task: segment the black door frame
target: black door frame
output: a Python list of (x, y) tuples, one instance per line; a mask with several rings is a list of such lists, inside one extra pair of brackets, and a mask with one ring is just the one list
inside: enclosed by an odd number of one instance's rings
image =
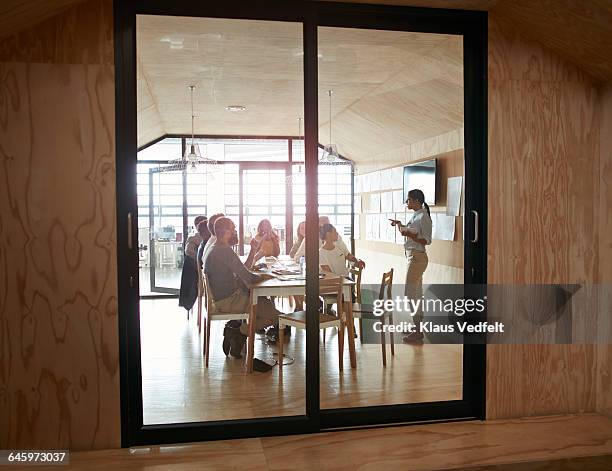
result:
[[(116, 100), (117, 234), (122, 446), (304, 433), (339, 427), (446, 420), (485, 419), (485, 379), (486, 345), (465, 345), (463, 359), (463, 400), (326, 410), (320, 410), (317, 295), (316, 290), (307, 289), (306, 300), (310, 308), (307, 313), (306, 370), (306, 415), (299, 416), (158, 425), (143, 425), (139, 315), (138, 268), (137, 244), (133, 240), (137, 229), (136, 168), (137, 139), (136, 108), (136, 14), (142, 14), (299, 22), (303, 24), (306, 200), (307, 235), (306, 240), (307, 286), (318, 286), (317, 205), (318, 100), (317, 28), (321, 26), (392, 30), (462, 35), (464, 47), (464, 130), (465, 180), (471, 184), (465, 196), (466, 219), (473, 209), (480, 214), (480, 227), (477, 243), (464, 245), (464, 282), (468, 284), (486, 284), (487, 188), (487, 12), (337, 3), (299, 0), (289, 2), (276, 0), (207, 2), (192, 0), (138, 0), (132, 1), (114, 0)], [(466, 241), (474, 237), (474, 230), (466, 224)]]

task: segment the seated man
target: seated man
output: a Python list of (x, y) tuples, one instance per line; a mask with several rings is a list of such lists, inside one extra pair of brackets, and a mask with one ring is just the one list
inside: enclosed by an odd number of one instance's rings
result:
[[(185, 246), (185, 255), (195, 260), (198, 248), (202, 241), (202, 237), (200, 233), (196, 232), (197, 233), (187, 238)], [(198, 232), (198, 227), (201, 222), (207, 220), (206, 216), (199, 215), (195, 218), (194, 223), (194, 227)]]
[(197, 230), (200, 235), (202, 240), (198, 248), (197, 253), (196, 259), (198, 263), (199, 268), (202, 269), (202, 258), (205, 247), (208, 241), (211, 237), (211, 234), (208, 228), (208, 222), (206, 219), (198, 223)]
[[(214, 227), (214, 232), (217, 239), (208, 252), (204, 254), (203, 265), (210, 284), (210, 289), (216, 310), (220, 312), (239, 313), (250, 311), (250, 298), (248, 290), (245, 285), (272, 278), (272, 275), (251, 273), (246, 267), (251, 267), (253, 259), (260, 255), (253, 250), (244, 265), (240, 260), (238, 255), (230, 248), (238, 243), (238, 237), (235, 225), (229, 218), (221, 217), (216, 220)], [(239, 328), (233, 328), (227, 324), (224, 333), (223, 350), (226, 355), (229, 353), (236, 358), (240, 358), (248, 333), (248, 327), (246, 323), (242, 323)], [(273, 325), (280, 313), (269, 299), (259, 297), (257, 305), (257, 318), (255, 328), (260, 329)]]
[(216, 241), (214, 229), (214, 225), (217, 219), (224, 217), (224, 213), (218, 213), (211, 216), (208, 220), (207, 226), (210, 233), (210, 236), (204, 247), (201, 252), (200, 259), (201, 266), (203, 267), (203, 260), (206, 255), (210, 250), (212, 246)]

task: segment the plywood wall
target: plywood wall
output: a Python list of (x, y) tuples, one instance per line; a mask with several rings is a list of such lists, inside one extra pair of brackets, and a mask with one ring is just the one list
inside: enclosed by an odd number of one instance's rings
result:
[(600, 197), (599, 201), (600, 217), (599, 262), (600, 282), (604, 288), (601, 291), (598, 327), (600, 334), (600, 344), (598, 348), (597, 366), (597, 411), (612, 417), (612, 347), (611, 343), (612, 335), (612, 275), (612, 83), (604, 87), (600, 91), (601, 122), (600, 159)]
[(54, 448), (87, 449), (117, 447), (120, 443), (115, 210), (114, 77), (112, 33), (112, 2), (108, 0), (90, 0), (0, 44), (0, 241), (0, 448)]
[[(585, 74), (536, 44), (525, 41), (492, 13), (489, 22), (489, 183), (488, 271), (490, 283), (593, 283), (598, 278), (599, 200), (599, 121), (597, 92)], [(556, 346), (535, 345), (521, 346), (493, 346), (488, 346), (487, 371), (487, 418), (494, 418), (595, 411), (596, 351), (592, 345)]]

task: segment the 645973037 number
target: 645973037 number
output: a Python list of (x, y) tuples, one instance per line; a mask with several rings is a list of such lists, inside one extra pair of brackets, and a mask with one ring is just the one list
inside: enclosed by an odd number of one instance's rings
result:
[(69, 463), (69, 450), (0, 450), (0, 465), (9, 464), (13, 465), (26, 464), (30, 465), (35, 464), (51, 464), (56, 465)]

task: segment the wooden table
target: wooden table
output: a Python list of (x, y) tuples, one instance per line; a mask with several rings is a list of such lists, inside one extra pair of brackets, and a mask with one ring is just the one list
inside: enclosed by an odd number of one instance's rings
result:
[[(250, 285), (249, 284), (250, 296), (249, 335), (247, 341), (247, 370), (250, 374), (253, 370), (255, 330), (255, 324), (257, 313), (257, 301), (259, 297), (266, 296), (278, 296), (305, 295), (306, 283), (304, 279), (285, 281), (274, 278)], [(348, 341), (351, 367), (356, 368), (355, 342), (354, 335), (354, 326), (352, 306), (352, 287), (356, 282), (344, 278), (343, 287), (344, 312), (346, 313), (346, 325), (348, 333)]]

